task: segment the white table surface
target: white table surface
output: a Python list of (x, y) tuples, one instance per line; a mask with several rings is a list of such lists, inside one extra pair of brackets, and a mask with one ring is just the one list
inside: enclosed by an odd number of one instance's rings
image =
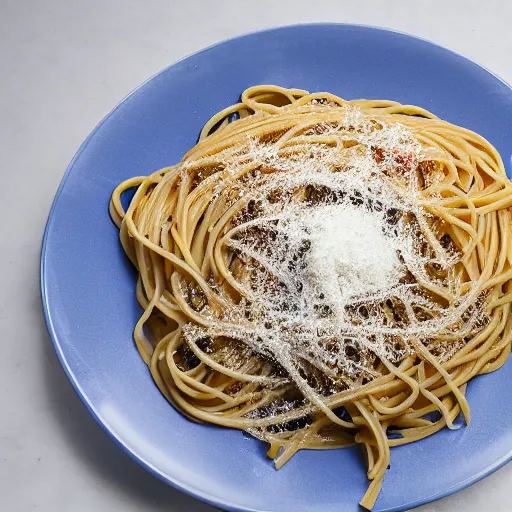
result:
[[(0, 330), (2, 338), (0, 362), (0, 510), (7, 512), (46, 512), (179, 511), (204, 512), (215, 511), (157, 480), (125, 455), (91, 418), (72, 389), (58, 363), (48, 337), (41, 309), (39, 290), (39, 254), (42, 235), (50, 205), (66, 167), (82, 140), (118, 101), (149, 76), (179, 58), (222, 39), (264, 27), (311, 21), (337, 21), (385, 26), (423, 36), (471, 57), (512, 83), (512, 1), (459, 0), (333, 0), (183, 1), (80, 0), (0, 0), (0, 159), (2, 220), (0, 224)], [(453, 496), (418, 509), (423, 512), (476, 511), (512, 511), (512, 463), (478, 484)]]

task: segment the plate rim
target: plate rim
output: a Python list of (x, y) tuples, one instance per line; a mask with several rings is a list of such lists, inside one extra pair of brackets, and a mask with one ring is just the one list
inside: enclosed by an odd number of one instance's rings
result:
[[(247, 36), (265, 34), (272, 32), (283, 32), (296, 28), (315, 28), (330, 27), (344, 29), (357, 28), (399, 35), (436, 47), (461, 58), (485, 71), (512, 91), (512, 86), (502, 78), (480, 63), (459, 52), (425, 38), (395, 29), (368, 24), (323, 22), (314, 22), (272, 26), (242, 33), (219, 41), (182, 57), (153, 74), (123, 97), (96, 125), (78, 148), (67, 167), (58, 187), (51, 205), (45, 227), (40, 252), (40, 292), (45, 321), (50, 338), (60, 364), (69, 382), (85, 407), (97, 423), (122, 450), (134, 461), (159, 479), (172, 487), (216, 508), (220, 507), (227, 512), (265, 512), (264, 510), (242, 507), (220, 496), (215, 496), (200, 489), (182, 482), (166, 474), (145, 459), (142, 454), (136, 453), (110, 426), (91, 402), (84, 391), (64, 355), (61, 342), (55, 331), (49, 305), (50, 299), (46, 287), (47, 283), (46, 262), (49, 232), (57, 204), (76, 162), (106, 121), (131, 97), (153, 80), (171, 68), (192, 57), (202, 54), (222, 45), (232, 43)], [(381, 512), (399, 512), (405, 510), (404, 507), (415, 508), (449, 496), (469, 487), (493, 473), (512, 460), (512, 449), (478, 473), (447, 489), (412, 502), (381, 510)]]

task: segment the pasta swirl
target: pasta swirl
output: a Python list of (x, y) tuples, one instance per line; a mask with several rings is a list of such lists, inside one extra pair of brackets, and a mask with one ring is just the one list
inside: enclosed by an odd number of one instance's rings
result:
[[(449, 123), (419, 107), (380, 100), (344, 100), (332, 94), (261, 85), (243, 91), (240, 102), (221, 111), (206, 122), (198, 142), (178, 164), (121, 183), (113, 193), (109, 212), (119, 228), (122, 247), (138, 271), (136, 296), (144, 311), (134, 330), (135, 342), (159, 389), (172, 404), (190, 419), (244, 430), (269, 443), (269, 454), (278, 469), (300, 449), (329, 449), (361, 444), (366, 452), (370, 485), (360, 505), (372, 509), (390, 460), (390, 448), (428, 437), (444, 427), (458, 429), (458, 417), (470, 424), (470, 412), (464, 391), (471, 378), (501, 368), (511, 352), (512, 255), (511, 226), (512, 187), (497, 150), (478, 134)], [(135, 192), (125, 212), (121, 195), (131, 188)]]

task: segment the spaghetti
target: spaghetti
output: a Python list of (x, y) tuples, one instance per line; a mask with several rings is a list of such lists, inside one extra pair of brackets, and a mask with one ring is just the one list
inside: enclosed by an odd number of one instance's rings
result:
[[(120, 184), (113, 193), (109, 212), (119, 228), (122, 247), (138, 271), (136, 296), (144, 311), (133, 332), (137, 347), (164, 397), (190, 419), (244, 430), (270, 444), (268, 454), (279, 468), (301, 449), (328, 449), (360, 444), (365, 448), (370, 485), (360, 505), (372, 509), (390, 460), (390, 448), (422, 439), (445, 427), (456, 429), (459, 415), (469, 425), (470, 413), (465, 396), (466, 383), (476, 375), (494, 371), (504, 364), (511, 351), (512, 254), (511, 225), (512, 188), (498, 152), (482, 136), (439, 119), (424, 109), (391, 101), (358, 100), (348, 102), (331, 94), (258, 85), (245, 90), (239, 103), (216, 114), (204, 126), (199, 141), (178, 164)], [(122, 207), (121, 194), (129, 189), (136, 189), (126, 212)]]

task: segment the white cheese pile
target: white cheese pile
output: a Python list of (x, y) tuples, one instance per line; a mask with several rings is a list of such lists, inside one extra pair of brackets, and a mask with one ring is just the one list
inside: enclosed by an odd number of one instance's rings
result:
[(363, 209), (349, 205), (335, 204), (314, 208), (301, 218), (301, 222), (310, 234), (311, 249), (307, 254), (306, 260), (309, 277), (320, 292), (323, 292), (327, 301), (342, 306), (351, 298), (383, 290), (388, 290), (397, 283), (402, 273), (397, 253), (390, 239), (385, 233), (382, 217)]

